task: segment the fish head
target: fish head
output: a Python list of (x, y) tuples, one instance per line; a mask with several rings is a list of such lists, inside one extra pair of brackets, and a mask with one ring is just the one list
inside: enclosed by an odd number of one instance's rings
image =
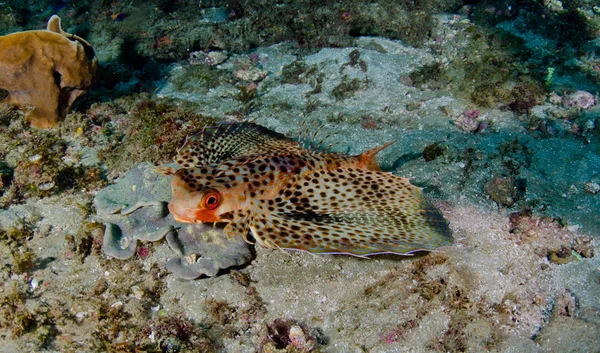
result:
[(296, 157), (273, 155), (260, 155), (256, 156), (237, 157), (225, 160), (218, 164), (212, 164), (207, 166), (179, 169), (172, 177), (172, 198), (168, 209), (177, 221), (190, 223), (213, 222), (231, 222), (232, 212), (248, 208), (252, 200), (260, 198), (267, 199), (274, 196), (290, 175), (299, 172), (302, 168)]
[(235, 193), (236, 187), (231, 183), (226, 183), (220, 178), (215, 177), (216, 171), (214, 168), (206, 167), (198, 168), (180, 169), (173, 175), (171, 184), (172, 188), (172, 197), (168, 207), (170, 212), (177, 221), (185, 223), (226, 222), (227, 220), (224, 215), (239, 208), (240, 200), (239, 193)]

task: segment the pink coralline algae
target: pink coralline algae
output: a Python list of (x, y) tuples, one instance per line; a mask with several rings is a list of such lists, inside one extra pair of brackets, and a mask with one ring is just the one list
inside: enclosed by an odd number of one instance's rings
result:
[(388, 332), (380, 334), (380, 338), (384, 343), (389, 344), (395, 343), (398, 342), (399, 337), (398, 332), (397, 332), (393, 330)]
[(259, 87), (255, 84), (257, 83), (251, 82), (247, 87), (247, 91), (252, 91), (257, 89)]
[(250, 60), (254, 63), (258, 63), (260, 61), (260, 57), (258, 53), (251, 53), (249, 56)]
[(487, 126), (487, 124), (483, 123), (478, 119), (480, 114), (480, 110), (471, 109), (467, 109), (456, 119), (454, 123), (456, 127), (464, 131), (474, 133), (478, 132), (482, 132)]
[(596, 98), (590, 93), (586, 91), (580, 91), (576, 91), (568, 94), (563, 97), (563, 105), (566, 107), (573, 107), (585, 110), (589, 109), (596, 105)]
[(145, 259), (146, 258), (150, 255), (150, 252), (148, 248), (146, 247), (139, 247), (137, 251), (138, 257), (139, 255), (141, 259)]
[(467, 109), (469, 110), (465, 110), (464, 115), (465, 113), (465, 116), (472, 119), (476, 119), (479, 117), (480, 111), (475, 109)]

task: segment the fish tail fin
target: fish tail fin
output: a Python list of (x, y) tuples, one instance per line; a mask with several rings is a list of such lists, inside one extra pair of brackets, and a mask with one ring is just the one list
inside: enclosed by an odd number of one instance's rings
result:
[(370, 170), (377, 171), (381, 171), (381, 167), (379, 165), (376, 160), (376, 156), (379, 152), (393, 144), (399, 140), (395, 140), (381, 146), (374, 148), (362, 153), (358, 157), (360, 162), (359, 163), (360, 166)]

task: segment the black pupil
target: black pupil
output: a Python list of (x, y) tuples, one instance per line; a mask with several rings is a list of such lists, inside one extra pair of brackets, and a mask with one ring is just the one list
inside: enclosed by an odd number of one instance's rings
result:
[(207, 199), (207, 203), (208, 205), (212, 205), (216, 203), (216, 197), (212, 196)]

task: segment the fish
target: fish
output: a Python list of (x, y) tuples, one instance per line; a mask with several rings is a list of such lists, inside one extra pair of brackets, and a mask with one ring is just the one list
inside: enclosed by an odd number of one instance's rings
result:
[(120, 13), (116, 13), (111, 16), (112, 20), (116, 22), (124, 20), (128, 15), (127, 14), (123, 12), (118, 12)]
[(228, 238), (241, 237), (249, 243), (251, 238), (261, 246), (272, 249), (297, 250), (323, 254), (346, 254), (360, 257), (381, 254), (409, 255), (417, 251), (429, 251), (452, 244), (453, 238), (449, 223), (442, 214), (424, 195), (421, 189), (411, 184), (409, 180), (381, 170), (375, 158), (378, 152), (391, 145), (394, 141), (354, 156), (319, 149), (305, 137), (295, 140), (252, 122), (237, 122), (209, 128), (186, 140), (174, 160), (181, 168), (161, 168), (161, 172), (172, 176), (172, 198), (168, 205), (169, 211), (177, 221), (185, 223), (225, 223), (224, 232)]

